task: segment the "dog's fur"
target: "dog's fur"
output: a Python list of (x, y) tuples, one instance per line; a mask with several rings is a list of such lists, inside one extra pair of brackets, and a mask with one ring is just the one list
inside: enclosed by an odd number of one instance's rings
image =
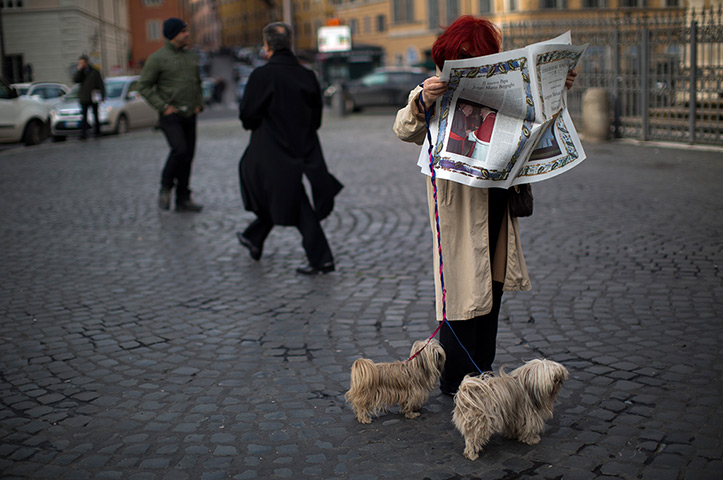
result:
[(464, 457), (474, 461), (493, 434), (500, 433), (509, 438), (531, 445), (537, 444), (544, 429), (544, 422), (553, 417), (553, 406), (563, 383), (569, 376), (567, 369), (561, 364), (548, 360), (534, 359), (508, 374), (501, 369), (499, 375), (465, 376), (454, 399), (453, 423), (465, 439)]
[(351, 374), (350, 389), (345, 395), (347, 402), (351, 404), (358, 422), (367, 424), (371, 423), (371, 414), (377, 415), (393, 405), (400, 405), (402, 413), (408, 418), (415, 418), (420, 415), (417, 411), (427, 400), (441, 374), (446, 358), (445, 352), (437, 340), (433, 340), (424, 348), (426, 341), (416, 341), (411, 350), (410, 357), (423, 348), (419, 354), (411, 360), (406, 362), (376, 363), (368, 359), (360, 358), (353, 363)]

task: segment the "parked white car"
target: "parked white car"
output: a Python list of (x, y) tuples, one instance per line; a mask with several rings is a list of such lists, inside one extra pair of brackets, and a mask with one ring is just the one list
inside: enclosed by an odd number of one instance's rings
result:
[(44, 102), (51, 107), (60, 102), (63, 96), (69, 92), (70, 88), (62, 83), (52, 82), (33, 82), (31, 83), (20, 83), (12, 84), (11, 86), (16, 89), (19, 95), (34, 98)]
[[(149, 127), (153, 126), (158, 122), (159, 116), (158, 112), (149, 105), (136, 89), (139, 76), (124, 76), (105, 78), (106, 99), (99, 104), (99, 118), (102, 133), (124, 134), (131, 129)], [(78, 99), (78, 86), (75, 86), (50, 113), (51, 133), (54, 141), (64, 141), (68, 135), (79, 135), (81, 131), (82, 112)], [(90, 108), (87, 118), (91, 131), (95, 120)]]
[(28, 97), (22, 96), (3, 79), (0, 83), (0, 143), (12, 143), (21, 141), (28, 145), (37, 145), (46, 139), (48, 135), (48, 125), (49, 109), (47, 105), (41, 101)]

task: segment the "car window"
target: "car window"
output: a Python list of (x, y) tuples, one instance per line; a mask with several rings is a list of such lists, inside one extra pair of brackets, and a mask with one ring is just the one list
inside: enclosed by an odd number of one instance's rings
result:
[(44, 99), (52, 99), (56, 98), (62, 94), (60, 89), (58, 87), (50, 86), (46, 86), (41, 88), (39, 92), (36, 92)]
[(10, 97), (10, 89), (6, 86), (2, 84), (0, 84), (0, 99), (9, 99)]
[(392, 76), (392, 80), (394, 84), (406, 85), (414, 83), (413, 74), (406, 72), (395, 72)]
[(65, 93), (63, 89), (59, 87), (52, 87), (51, 86), (49, 94), (48, 92), (48, 98), (57, 98), (61, 96)]
[(79, 85), (75, 85), (65, 96), (65, 100), (78, 100)]
[(387, 83), (388, 77), (386, 73), (372, 73), (362, 78), (361, 83), (366, 86), (381, 85)]
[(36, 95), (45, 100), (46, 99), (51, 98), (50, 92), (50, 88), (46, 87), (37, 87), (32, 93), (32, 95)]
[(16, 88), (18, 95), (25, 95), (28, 93), (29, 89), (29, 87), (16, 87)]
[(120, 98), (123, 92), (124, 82), (111, 81), (105, 83), (106, 95), (106, 99), (115, 99)]

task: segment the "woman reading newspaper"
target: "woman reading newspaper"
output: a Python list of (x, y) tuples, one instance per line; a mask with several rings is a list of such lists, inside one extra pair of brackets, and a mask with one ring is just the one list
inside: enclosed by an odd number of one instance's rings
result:
[[(498, 188), (477, 188), (438, 178), (436, 182), (442, 253), (444, 261), (447, 319), (451, 322), (454, 334), (446, 324), (441, 327), (440, 340), (446, 352), (447, 359), (440, 386), (443, 393), (453, 396), (465, 374), (476, 372), (478, 366), (482, 372), (491, 371), (495, 355), (499, 313), (503, 291), (531, 290), (530, 281), (522, 251), (517, 219), (510, 216), (507, 208), (508, 190)], [(432, 47), (432, 58), (440, 71), (446, 60), (470, 58), (497, 53), (501, 50), (501, 34), (495, 25), (487, 20), (470, 16), (461, 16), (441, 34)], [(396, 135), (403, 141), (423, 144), (426, 133), (425, 114), (420, 97), (427, 109), (432, 109), (436, 100), (443, 95), (447, 87), (436, 75), (427, 79), (410, 93), (407, 106), (398, 111), (393, 129)], [(434, 262), (437, 320), (443, 321), (433, 194), (432, 185), (427, 181), (427, 193), (430, 219), (434, 238)], [(566, 88), (570, 88), (577, 73), (571, 69), (566, 80)], [(477, 367), (471, 361), (459, 344), (457, 338), (463, 343)]]

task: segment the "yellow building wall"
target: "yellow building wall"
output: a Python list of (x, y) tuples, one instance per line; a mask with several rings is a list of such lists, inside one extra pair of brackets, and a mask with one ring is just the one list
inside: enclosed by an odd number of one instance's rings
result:
[(250, 46), (257, 46), (263, 44), (262, 35), (263, 27), (273, 21), (281, 20), (281, 13), (280, 6), (271, 7), (265, 0), (221, 0), (218, 5), (218, 14), (220, 19), (222, 44), (227, 47)]
[(334, 8), (329, 0), (292, 0), (292, 26), (294, 30), (295, 40), (294, 42), (296, 50), (316, 51), (317, 47), (317, 33), (319, 28), (326, 25), (328, 21), (334, 16)]
[[(352, 45), (356, 44), (369, 45), (384, 45), (388, 37), (390, 25), (391, 6), (388, 0), (370, 0), (362, 2), (357, 2), (350, 4), (337, 5), (337, 16), (342, 22), (342, 24), (351, 26), (355, 22), (357, 26), (356, 32), (353, 33), (352, 40)], [(383, 16), (383, 29), (379, 30), (379, 16)]]
[[(359, 43), (382, 46), (386, 52), (386, 64), (391, 65), (410, 65), (423, 62), (431, 50), (432, 45), (442, 29), (430, 29), (428, 23), (428, 0), (414, 0), (414, 18), (408, 22), (395, 24), (393, 18), (393, 0), (342, 0), (337, 7), (337, 14), (344, 25), (350, 25), (354, 18), (359, 26), (365, 16), (385, 12), (388, 19), (388, 28), (386, 32), (364, 32), (360, 27), (352, 37), (352, 45)], [(616, 14), (627, 9), (621, 6), (624, 0), (604, 0), (605, 8), (583, 8), (583, 0), (567, 0), (564, 9), (545, 9), (540, 7), (541, 0), (492, 0), (492, 13), (480, 13), (480, 0), (459, 0), (459, 15), (485, 16), (498, 25), (505, 23), (529, 20), (553, 20), (581, 18)], [(440, 0), (439, 6), (440, 20), (443, 28), (455, 19), (445, 19), (446, 0)], [(646, 0), (647, 9), (665, 8), (665, 0)], [(679, 0), (680, 8), (685, 7), (690, 0)], [(641, 9), (632, 9), (633, 14), (640, 14)], [(510, 9), (512, 5), (517, 5), (515, 10)]]
[[(442, 29), (428, 27), (428, 0), (414, 0), (414, 17), (406, 23), (393, 23), (393, 0), (292, 0), (292, 23), (295, 33), (295, 49), (302, 51), (315, 51), (317, 47), (317, 30), (332, 18), (339, 18), (344, 25), (357, 25), (352, 37), (352, 45), (374, 45), (384, 47), (386, 54), (386, 63), (390, 65), (407, 65), (422, 63), (429, 54), (432, 45)], [(282, 20), (281, 1), (269, 2), (265, 0), (219, 0), (218, 7), (222, 25), (222, 41), (225, 46), (253, 46), (262, 44), (261, 30), (269, 22)], [(583, 8), (583, 0), (566, 0), (565, 9), (540, 9), (541, 0), (491, 0), (493, 12), (482, 14), (497, 24), (535, 19), (535, 20), (595, 17), (602, 15), (617, 15), (628, 9), (621, 7), (624, 0), (603, 0), (606, 8), (594, 9)], [(459, 0), (459, 13), (480, 16), (480, 0)], [(439, 0), (440, 21), (443, 28), (454, 20), (445, 18), (446, 0)], [(647, 0), (647, 9), (664, 8), (666, 0)], [(692, 1), (703, 3), (718, 3), (722, 0), (679, 0), (680, 6), (685, 7)], [(384, 16), (384, 29), (379, 31), (378, 16)], [(635, 15), (646, 9), (633, 9)], [(516, 5), (516, 9), (511, 12), (510, 5)]]

